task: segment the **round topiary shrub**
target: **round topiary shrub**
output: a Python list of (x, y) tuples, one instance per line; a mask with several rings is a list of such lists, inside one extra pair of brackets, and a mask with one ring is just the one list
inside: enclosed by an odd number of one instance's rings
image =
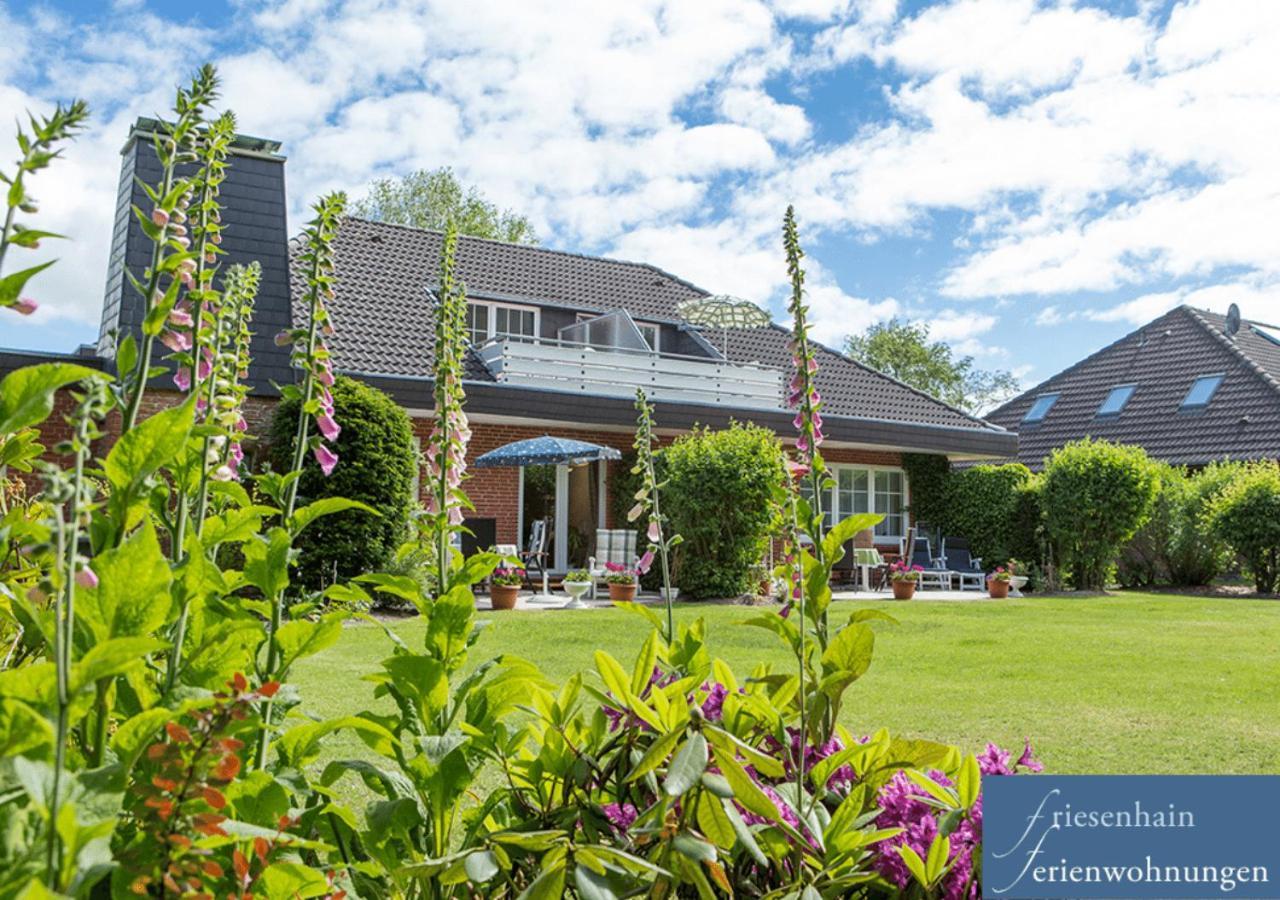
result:
[(1210, 523), (1244, 560), (1259, 593), (1274, 593), (1280, 585), (1280, 466), (1273, 462), (1252, 464), (1243, 470), (1209, 502)]
[(757, 426), (736, 423), (722, 431), (698, 429), (661, 451), (661, 477), (667, 481), (661, 492), (662, 511), (670, 516), (670, 529), (684, 538), (677, 548), (675, 563), (679, 588), (695, 599), (738, 596), (751, 588), (752, 569), (767, 552), (776, 516), (772, 489), (786, 478), (781, 446), (773, 432)]
[[(316, 588), (384, 567), (406, 535), (414, 476), (418, 463), (409, 416), (385, 394), (358, 381), (340, 376), (333, 387), (335, 418), (343, 429), (334, 447), (340, 460), (330, 476), (326, 477), (309, 453), (299, 484), (299, 505), (326, 497), (342, 497), (363, 502), (382, 513), (377, 517), (356, 509), (321, 518), (309, 525), (296, 544), (300, 549), (298, 580), (309, 587)], [(271, 426), (269, 458), (275, 471), (285, 471), (291, 466), (299, 409), (298, 401), (283, 400), (277, 407)]]
[(1086, 438), (1055, 450), (1046, 461), (1042, 498), (1046, 527), (1074, 587), (1079, 590), (1104, 590), (1109, 574), (1123, 546), (1146, 521), (1156, 496), (1158, 481), (1157, 468), (1142, 448)]

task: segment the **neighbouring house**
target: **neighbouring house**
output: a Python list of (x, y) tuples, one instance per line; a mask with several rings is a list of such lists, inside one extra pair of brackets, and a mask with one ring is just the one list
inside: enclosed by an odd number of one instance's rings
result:
[(1141, 446), (1153, 457), (1177, 465), (1198, 466), (1217, 460), (1280, 459), (1280, 327), (1241, 319), (1237, 307), (1223, 315), (1187, 306), (1181, 305), (1038, 385), (988, 415), (989, 420), (1019, 434), (1018, 460), (1037, 470), (1051, 450), (1085, 436)]
[[(643, 386), (655, 404), (660, 436), (666, 441), (698, 425), (722, 427), (735, 420), (767, 426), (786, 440), (795, 432), (784, 394), (790, 366), (789, 332), (780, 326), (708, 331), (691, 326), (676, 312), (680, 302), (709, 296), (707, 291), (651, 265), (466, 237), (459, 239), (458, 268), (468, 290), (471, 337), (467, 399), (474, 456), (515, 440), (550, 433), (628, 450), (633, 439), (635, 387)], [(826, 506), (840, 516), (869, 510), (885, 514), (875, 540), (895, 551), (908, 530), (910, 487), (901, 463), (904, 451), (940, 454), (956, 460), (1008, 457), (1016, 452), (1016, 435), (978, 419), (823, 347), (818, 378), (827, 438), (823, 450), (836, 482)], [(441, 234), (347, 217), (336, 240), (337, 294), (330, 306), (338, 330), (330, 343), (338, 370), (387, 392), (412, 415), (420, 440), (430, 432), (435, 296)], [(279, 383), (293, 380), (286, 353), (271, 338), (301, 312), (302, 277), (289, 273), (293, 253), (287, 238), (284, 158), (277, 143), (243, 137), (236, 142), (222, 196), (228, 262), (260, 260), (264, 270), (256, 313), (250, 425), (258, 430), (269, 415)], [(610, 462), (584, 465), (475, 470), (466, 487), (476, 507), (468, 522), (478, 535), (500, 543), (521, 543), (535, 519), (550, 518), (552, 570), (583, 564), (599, 527), (610, 527)], [(128, 284), (125, 268), (141, 275), (149, 249), (129, 210), (146, 199), (134, 178), (153, 182), (160, 175), (147, 138), (157, 123), (140, 119), (126, 142), (99, 344), (64, 358), (110, 368), (116, 335), (139, 328), (141, 300)], [(0, 351), (0, 372), (51, 357)], [(147, 402), (160, 405), (177, 397), (158, 381)]]

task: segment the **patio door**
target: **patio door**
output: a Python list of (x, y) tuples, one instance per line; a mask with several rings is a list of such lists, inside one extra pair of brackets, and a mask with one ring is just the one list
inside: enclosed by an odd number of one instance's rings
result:
[(561, 573), (573, 568), (583, 568), (594, 551), (595, 529), (604, 527), (605, 469), (603, 463), (595, 462), (577, 466), (556, 465), (520, 467), (520, 514), (519, 531), (522, 550), (527, 546), (533, 521), (549, 517), (552, 521), (548, 551), (551, 570)]

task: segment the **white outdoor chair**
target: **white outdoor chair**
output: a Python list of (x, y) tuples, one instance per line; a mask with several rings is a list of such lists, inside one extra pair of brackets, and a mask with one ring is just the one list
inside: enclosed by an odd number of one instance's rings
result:
[(607, 574), (606, 563), (628, 566), (633, 566), (638, 558), (637, 548), (638, 538), (637, 532), (629, 529), (598, 529), (596, 533), (596, 554), (589, 559), (588, 572), (591, 578), (593, 601), (597, 598), (599, 581)]

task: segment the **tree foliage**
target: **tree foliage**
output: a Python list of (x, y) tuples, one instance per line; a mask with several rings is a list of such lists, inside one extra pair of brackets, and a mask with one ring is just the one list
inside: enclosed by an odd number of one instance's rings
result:
[[(320, 587), (386, 566), (406, 536), (414, 473), (418, 464), (410, 421), (404, 411), (382, 392), (346, 377), (338, 377), (332, 389), (336, 419), (343, 423), (340, 437), (334, 444), (342, 462), (326, 478), (315, 460), (307, 457), (297, 491), (307, 502), (329, 497), (344, 497), (365, 503), (381, 514), (376, 516), (362, 510), (350, 510), (333, 515), (312, 525), (297, 543), (301, 550), (297, 580), (311, 587)], [(288, 470), (293, 458), (299, 400), (286, 398), (278, 404), (272, 424), (270, 457), (275, 469)]]
[(1242, 557), (1254, 579), (1257, 592), (1274, 593), (1280, 585), (1280, 466), (1273, 462), (1252, 464), (1228, 483), (1209, 503), (1209, 514), (1212, 525)]
[(521, 244), (538, 244), (538, 237), (528, 217), (498, 206), (484, 197), (475, 187), (464, 186), (449, 166), (431, 170), (419, 170), (399, 178), (380, 178), (371, 184), (367, 196), (351, 204), (352, 215), (381, 222), (442, 231), (452, 222), (459, 234)]
[(947, 481), (944, 519), (939, 522), (945, 533), (969, 538), (973, 555), (981, 558), (985, 568), (990, 569), (1017, 556), (1018, 549), (1024, 542), (1019, 530), (1020, 489), (1032, 479), (1031, 470), (1019, 463), (998, 466), (982, 465), (954, 472)]
[(1158, 493), (1149, 519), (1125, 546), (1118, 562), (1118, 575), (1121, 582), (1131, 587), (1164, 583), (1193, 586), (1208, 584), (1230, 564), (1231, 549), (1225, 538), (1213, 525), (1208, 513), (1211, 503), (1240, 472), (1239, 463), (1215, 463), (1197, 472), (1158, 463)]
[(1044, 473), (1043, 496), (1044, 515), (1049, 535), (1075, 588), (1081, 590), (1104, 590), (1111, 570), (1123, 546), (1147, 520), (1156, 496), (1158, 485), (1158, 470), (1142, 448), (1086, 438), (1057, 449), (1048, 457)]
[(1017, 379), (1007, 370), (979, 368), (972, 356), (957, 356), (947, 342), (930, 340), (930, 326), (925, 322), (914, 323), (894, 317), (885, 322), (874, 324), (863, 333), (845, 338), (845, 352), (857, 360), (947, 403), (972, 413), (988, 411), (1016, 395), (1020, 389)]
[(662, 498), (673, 531), (682, 535), (684, 543), (676, 548), (677, 584), (694, 599), (737, 596), (748, 589), (751, 568), (765, 556), (776, 514), (772, 488), (785, 478), (780, 443), (768, 429), (736, 423), (723, 431), (700, 429), (682, 437), (660, 453), (662, 461), (660, 476), (666, 483)]

